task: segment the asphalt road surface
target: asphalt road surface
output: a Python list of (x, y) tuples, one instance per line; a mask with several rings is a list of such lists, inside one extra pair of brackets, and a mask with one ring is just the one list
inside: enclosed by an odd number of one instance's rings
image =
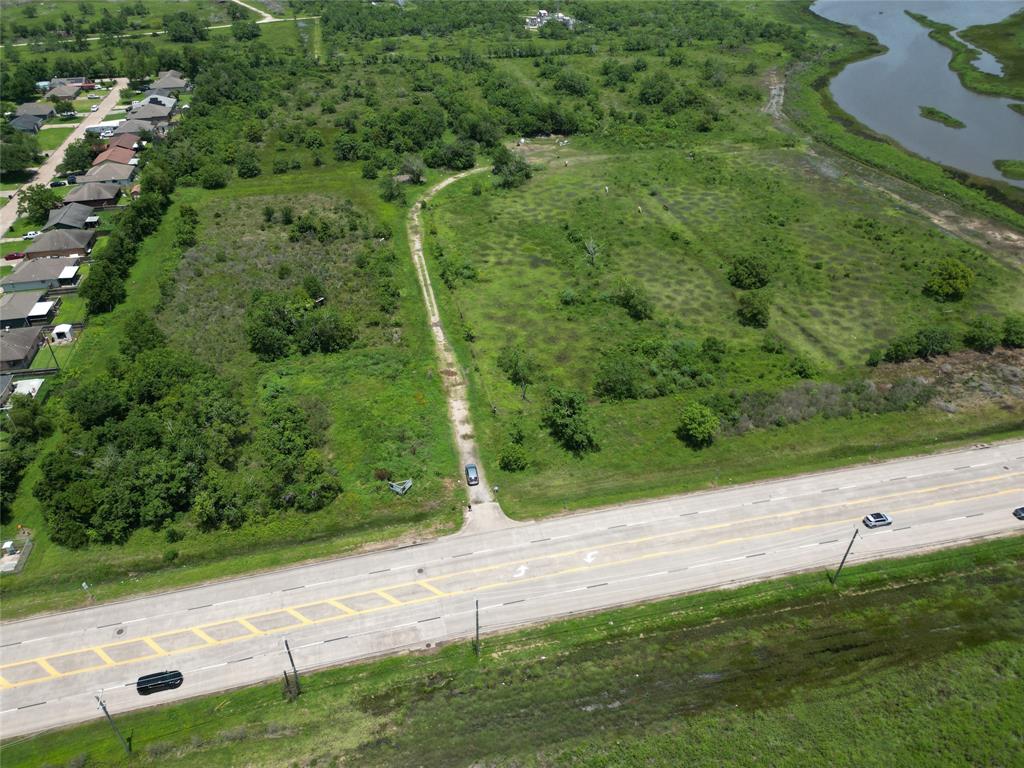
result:
[[(1024, 440), (984, 447), (631, 504), (494, 531), (461, 534), (419, 545), (303, 566), (71, 612), (7, 623), (0, 627), (0, 725), (4, 739), (100, 716), (94, 696), (101, 693), (112, 714), (278, 678), (288, 666), (283, 641), (288, 639), (300, 669), (339, 664), (371, 656), (427, 647), (473, 634), (477, 600), (483, 634), (576, 613), (721, 586), (730, 586), (803, 570), (836, 567), (854, 531), (860, 530), (849, 563), (963, 543), (980, 538), (1024, 533), (1024, 523), (1011, 517), (1012, 508), (1024, 505)], [(184, 672), (184, 684), (178, 689), (141, 698), (133, 687), (138, 675), (172, 669)], [(885, 511), (895, 520), (891, 527), (866, 531), (859, 520), (872, 511)]]

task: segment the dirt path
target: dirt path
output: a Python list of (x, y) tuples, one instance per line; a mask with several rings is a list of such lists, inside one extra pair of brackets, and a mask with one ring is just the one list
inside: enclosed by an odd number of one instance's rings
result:
[(260, 16), (260, 18), (256, 23), (266, 23), (280, 20), (270, 14), (260, 9), (239, 0), (230, 0), (235, 4), (247, 9)]
[(783, 118), (783, 111), (785, 91), (785, 80), (781, 78), (776, 70), (770, 70), (767, 75), (766, 81), (769, 91), (769, 98), (766, 104), (762, 106), (761, 111), (777, 119)]
[[(59, 147), (50, 154), (37, 170), (29, 184), (48, 184), (57, 176), (57, 167), (62, 161), (67, 147), (73, 142), (83, 137), (87, 127), (101, 123), (108, 114), (116, 108), (122, 92), (128, 85), (128, 78), (116, 78), (114, 86), (100, 103), (97, 111), (89, 113)], [(8, 198), (5, 205), (0, 210), (0, 233), (6, 233), (17, 218), (18, 191)]]
[(478, 486), (468, 487), (469, 503), (461, 533), (473, 533), (504, 528), (516, 524), (506, 517), (494, 497), (481, 461), (470, 416), (465, 376), (442, 325), (423, 251), (421, 212), (423, 203), (452, 183), (488, 168), (475, 168), (450, 177), (430, 188), (413, 207), (408, 221), (407, 232), (410, 249), (434, 338), (439, 367), (446, 392), (450, 420), (461, 467), (475, 463), (479, 472), (480, 482)]

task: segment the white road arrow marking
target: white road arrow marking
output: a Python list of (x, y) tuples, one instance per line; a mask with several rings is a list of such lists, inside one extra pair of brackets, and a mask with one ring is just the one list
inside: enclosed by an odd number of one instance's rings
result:
[(520, 565), (513, 574), (513, 578), (520, 578), (525, 575), (528, 570), (528, 566), (524, 565)]
[(598, 555), (598, 551), (591, 551), (584, 556), (584, 561), (589, 564), (594, 562)]

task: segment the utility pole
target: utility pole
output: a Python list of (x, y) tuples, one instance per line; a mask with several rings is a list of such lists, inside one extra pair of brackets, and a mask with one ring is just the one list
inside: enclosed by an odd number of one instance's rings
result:
[(475, 602), (475, 636), (474, 649), (477, 657), (479, 658), (480, 654), (480, 629), (479, 606), (479, 602), (478, 598)]
[(58, 371), (62, 370), (61, 369), (51, 345), (48, 334), (44, 335), (44, 340), (53, 360), (54, 364)]
[(287, 639), (285, 639), (285, 645), (289, 658), (293, 672), (295, 682), (296, 696), (301, 695), (301, 690), (299, 681), (299, 677), (292, 653)]
[(121, 734), (108, 711), (104, 701), (98, 696), (95, 697), (108, 722), (120, 741), (127, 755), (132, 753), (131, 746)]
[(860, 530), (856, 528), (853, 535), (835, 574), (829, 577), (833, 586), (835, 585), (842, 569), (852, 548), (854, 542)]

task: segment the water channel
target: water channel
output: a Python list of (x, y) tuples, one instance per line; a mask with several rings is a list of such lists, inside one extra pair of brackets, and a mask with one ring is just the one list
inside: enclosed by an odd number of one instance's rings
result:
[[(961, 30), (971, 26), (998, 22), (1024, 6), (1023, 0), (818, 0), (811, 9), (822, 17), (859, 28), (874, 35), (888, 50), (885, 54), (849, 64), (829, 85), (837, 105), (874, 131), (889, 136), (913, 152), (943, 164), (981, 176), (1002, 180), (1024, 189), (1024, 181), (1005, 179), (992, 163), (999, 159), (1024, 159), (1024, 117), (1007, 107), (1014, 100), (983, 95), (963, 88), (957, 75), (947, 67), (953, 52), (928, 37), (928, 30), (903, 12), (909, 10)], [(952, 128), (920, 116), (919, 106), (932, 106), (967, 124), (964, 128)], [(998, 62), (988, 53), (974, 64), (985, 71), (999, 72)]]

